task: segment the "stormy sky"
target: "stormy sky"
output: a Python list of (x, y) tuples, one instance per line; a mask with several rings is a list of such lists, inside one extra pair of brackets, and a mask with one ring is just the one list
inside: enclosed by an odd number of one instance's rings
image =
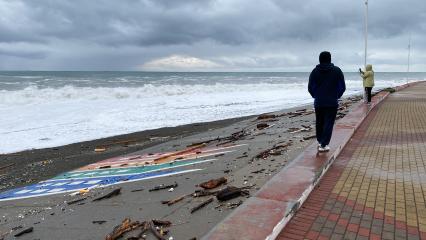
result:
[[(306, 0), (302, 1), (286, 0), (110, 0), (42, 0), (38, 1), (0, 0), (0, 70), (111, 70), (174, 71), (310, 71), (317, 62), (318, 53), (323, 50), (332, 51), (333, 61), (345, 71), (354, 71), (364, 64), (364, 0)], [(410, 34), (412, 39), (411, 70), (416, 71), (426, 71), (426, 0), (369, 0), (369, 62), (375, 65), (376, 71), (407, 71), (407, 47)]]

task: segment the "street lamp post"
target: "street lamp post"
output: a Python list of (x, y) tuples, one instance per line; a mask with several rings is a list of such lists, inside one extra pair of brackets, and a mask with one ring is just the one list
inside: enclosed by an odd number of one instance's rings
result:
[[(366, 69), (367, 63), (367, 56), (368, 38), (368, 0), (365, 0), (365, 44), (364, 61), (364, 69)], [(363, 95), (364, 97), (364, 101), (367, 101), (367, 96), (365, 90)]]
[(368, 0), (365, 0), (365, 7), (366, 5), (365, 10), (365, 51), (364, 55), (365, 54), (364, 64), (365, 68), (367, 64), (367, 54), (368, 38)]

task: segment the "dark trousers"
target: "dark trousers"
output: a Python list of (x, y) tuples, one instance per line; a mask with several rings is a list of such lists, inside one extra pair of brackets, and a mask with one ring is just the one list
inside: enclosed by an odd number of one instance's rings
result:
[(329, 144), (331, 139), (334, 124), (336, 117), (337, 111), (337, 107), (315, 107), (316, 121), (316, 136), (318, 141), (323, 147)]
[(365, 91), (367, 98), (367, 102), (370, 103), (371, 101), (371, 97), (372, 87), (365, 87)]

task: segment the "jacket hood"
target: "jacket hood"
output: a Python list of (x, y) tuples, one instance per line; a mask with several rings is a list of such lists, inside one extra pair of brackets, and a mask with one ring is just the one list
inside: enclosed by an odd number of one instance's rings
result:
[(322, 72), (330, 71), (334, 68), (334, 64), (332, 63), (322, 63), (320, 64), (319, 64), (315, 67), (320, 71), (324, 71)]
[(372, 70), (372, 65), (371, 64), (367, 64), (366, 67), (366, 71), (372, 71), (373, 69)]

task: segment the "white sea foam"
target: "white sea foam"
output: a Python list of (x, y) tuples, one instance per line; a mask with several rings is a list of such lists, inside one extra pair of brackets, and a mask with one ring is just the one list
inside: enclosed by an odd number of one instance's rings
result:
[[(293, 83), (269, 83), (265, 82), (240, 84), (236, 83), (190, 84), (146, 84), (133, 87), (77, 87), (69, 85), (55, 88), (50, 86), (42, 88), (31, 84), (25, 88), (17, 90), (0, 90), (0, 136), (2, 140), (0, 146), (0, 153), (9, 153), (29, 149), (50, 147), (115, 135), (156, 128), (223, 119), (267, 112), (288, 108), (313, 102), (306, 90), (307, 86), (307, 80), (294, 81)], [(348, 94), (360, 92), (360, 80), (347, 80)], [(404, 81), (381, 81), (377, 87), (384, 87), (398, 85)]]

